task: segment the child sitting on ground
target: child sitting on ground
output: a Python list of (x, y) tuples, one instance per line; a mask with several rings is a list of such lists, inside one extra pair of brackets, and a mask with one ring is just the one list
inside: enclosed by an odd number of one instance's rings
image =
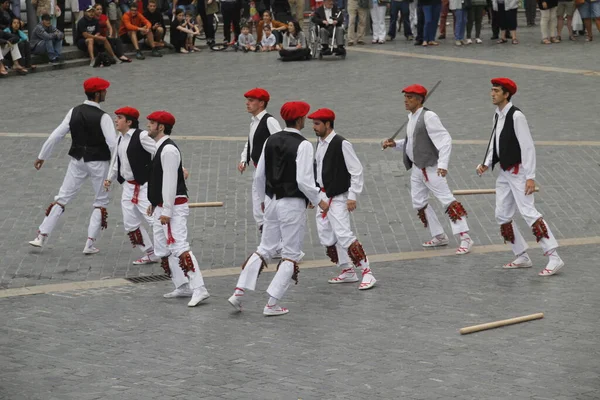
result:
[(277, 50), (277, 41), (275, 35), (273, 34), (270, 26), (266, 25), (263, 29), (263, 36), (260, 44), (260, 48), (261, 52), (265, 52)]
[(249, 33), (249, 28), (246, 24), (242, 28), (241, 33), (238, 38), (237, 46), (245, 52), (252, 51), (256, 51), (256, 41), (252, 34)]
[(191, 11), (185, 12), (185, 20), (184, 27), (192, 33), (188, 33), (186, 41), (186, 47), (189, 52), (200, 52), (201, 50), (200, 48), (196, 47), (194, 42), (196, 37), (200, 35), (200, 31), (193, 18), (193, 14)]

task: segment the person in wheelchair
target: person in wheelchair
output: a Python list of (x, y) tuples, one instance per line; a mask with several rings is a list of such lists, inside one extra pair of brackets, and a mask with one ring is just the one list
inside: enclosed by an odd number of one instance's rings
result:
[[(341, 55), (345, 54), (344, 41), (344, 31), (343, 26), (344, 16), (342, 11), (335, 5), (333, 0), (324, 0), (323, 5), (316, 9), (313, 17), (313, 21), (319, 28), (319, 36), (321, 41), (322, 51), (321, 51), (323, 55), (331, 55), (335, 51), (336, 54)], [(335, 49), (330, 48), (331, 39), (334, 34), (334, 27), (335, 29)]]

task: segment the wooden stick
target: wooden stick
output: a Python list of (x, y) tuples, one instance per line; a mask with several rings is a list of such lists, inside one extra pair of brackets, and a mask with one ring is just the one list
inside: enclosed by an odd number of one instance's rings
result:
[(190, 203), (188, 204), (189, 208), (193, 208), (210, 207), (222, 207), (224, 203), (222, 202), (204, 202), (202, 203)]
[[(468, 195), (487, 194), (494, 194), (496, 193), (496, 189), (467, 189), (465, 190), (454, 190), (453, 193), (455, 195)], [(539, 192), (540, 189), (537, 185), (535, 188), (535, 192)]]
[(514, 318), (503, 320), (487, 323), (466, 327), (459, 330), (460, 334), (463, 335), (485, 330), (491, 329), (504, 326), (540, 319), (544, 317), (544, 313), (538, 313)]

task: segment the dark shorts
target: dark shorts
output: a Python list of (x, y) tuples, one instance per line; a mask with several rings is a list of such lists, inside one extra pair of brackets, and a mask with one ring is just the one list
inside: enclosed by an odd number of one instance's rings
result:
[[(85, 38), (82, 38), (77, 41), (76, 45), (78, 49), (86, 53), (87, 55), (88, 50)], [(98, 43), (94, 43), (94, 50), (95, 54), (96, 54), (104, 49), (104, 46)]]
[[(128, 44), (132, 43), (128, 32), (120, 37), (122, 42)], [(138, 42), (144, 39), (146, 37), (140, 32), (138, 31), (136, 32), (137, 36)]]

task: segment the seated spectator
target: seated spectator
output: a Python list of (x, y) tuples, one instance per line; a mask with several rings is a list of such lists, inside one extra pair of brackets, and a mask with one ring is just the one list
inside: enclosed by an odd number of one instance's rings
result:
[(200, 35), (200, 29), (196, 24), (193, 18), (193, 13), (190, 11), (186, 11), (184, 14), (184, 21), (185, 19), (184, 27), (193, 33), (188, 33), (186, 40), (186, 49), (190, 52), (200, 52), (201, 50), (200, 48), (196, 47), (194, 43), (196, 38)]
[(36, 9), (36, 14), (38, 18), (45, 14), (49, 15), (51, 18), (51, 26), (56, 27), (57, 22), (57, 18), (61, 16), (62, 11), (55, 1), (49, 0), (31, 0), (32, 4)]
[(18, 17), (11, 11), (10, 6), (10, 0), (0, 0), (0, 30), (4, 30), (11, 26), (11, 22), (14, 18)]
[(151, 55), (154, 57), (162, 57), (162, 56), (154, 41), (154, 35), (151, 29), (152, 25), (145, 17), (138, 12), (138, 5), (135, 3), (131, 3), (129, 11), (123, 14), (120, 28), (119, 35), (123, 43), (132, 43), (136, 51), (136, 58), (142, 60), (146, 58), (141, 51), (139, 44), (140, 40), (145, 39), (147, 44), (152, 48)]
[(282, 61), (292, 61), (307, 60), (311, 59), (310, 49), (307, 46), (306, 38), (305, 37), (298, 22), (296, 21), (290, 21), (288, 24), (288, 29), (283, 38), (282, 48), (279, 52)]
[(13, 68), (17, 73), (21, 75), (25, 75), (28, 73), (27, 69), (22, 66), (18, 61), (22, 59), (19, 49), (18, 45), (19, 37), (11, 33), (6, 32), (2, 30), (0, 33), (0, 74), (4, 76), (7, 75), (7, 72), (3, 62), (4, 56), (10, 53), (12, 60)]
[(333, 4), (333, 0), (325, 0), (323, 5), (315, 10), (313, 20), (315, 24), (321, 28), (319, 32), (323, 54), (331, 54), (331, 50), (329, 46), (335, 27), (335, 41), (337, 46), (336, 51), (339, 54), (345, 54), (344, 45), (344, 35), (343, 24), (344, 18), (343, 13), (339, 10), (337, 6)]
[(163, 14), (158, 10), (157, 4), (157, 0), (149, 0), (146, 11), (144, 13), (145, 18), (151, 23), (151, 29), (154, 36), (154, 40), (158, 47), (170, 47), (170, 45), (164, 42), (164, 39), (166, 31)]
[(252, 51), (256, 51), (256, 41), (250, 31), (249, 27), (246, 25), (244, 25), (241, 30), (240, 34), (237, 41), (237, 46), (245, 52)]
[(277, 43), (281, 43), (283, 39), (283, 32), (287, 31), (287, 23), (280, 22), (272, 19), (272, 13), (266, 9), (263, 13), (263, 19), (258, 23), (257, 30), (257, 41), (260, 42), (262, 41), (263, 32), (265, 27), (269, 26), (272, 32), (275, 36), (277, 40)]
[(260, 50), (261, 52), (265, 52), (277, 50), (277, 40), (273, 34), (272, 33), (270, 26), (269, 27), (268, 25), (264, 27), (263, 32), (263, 37), (260, 43)]
[(31, 37), (31, 46), (32, 54), (47, 54), (51, 63), (56, 64), (62, 62), (61, 56), (62, 50), (62, 45), (64, 34), (55, 27), (51, 25), (51, 16), (47, 14), (41, 15), (41, 21), (35, 28)]
[(82, 52), (87, 52), (90, 58), (90, 66), (95, 67), (100, 66), (99, 59), (97, 61), (95, 55), (105, 50), (109, 55), (113, 64), (117, 63), (116, 57), (109, 42), (105, 36), (100, 35), (100, 31), (99, 20), (95, 18), (95, 10), (94, 6), (89, 6), (86, 10), (83, 17), (77, 23), (77, 28), (75, 44)]
[(115, 54), (119, 60), (123, 63), (128, 63), (132, 61), (129, 57), (125, 56), (122, 41), (117, 37), (113, 37), (113, 30), (112, 26), (109, 22), (109, 19), (107, 15), (103, 13), (103, 7), (101, 3), (96, 3), (94, 7), (95, 11), (95, 17), (98, 21), (100, 29), (100, 35), (107, 38)]
[(19, 18), (15, 17), (11, 22), (11, 26), (6, 28), (4, 31), (11, 34), (15, 35), (19, 37), (18, 47), (22, 57), (22, 65), (26, 68), (32, 69), (32, 71), (36, 69), (36, 66), (31, 64), (31, 49), (27, 34), (21, 30), (22, 22)]
[(193, 32), (185, 27), (184, 11), (181, 9), (175, 9), (175, 16), (171, 22), (170, 31), (170, 37), (171, 43), (174, 47), (176, 51), (180, 53), (185, 54), (189, 53), (187, 49), (186, 50), (186, 45), (188, 34), (193, 34)]

